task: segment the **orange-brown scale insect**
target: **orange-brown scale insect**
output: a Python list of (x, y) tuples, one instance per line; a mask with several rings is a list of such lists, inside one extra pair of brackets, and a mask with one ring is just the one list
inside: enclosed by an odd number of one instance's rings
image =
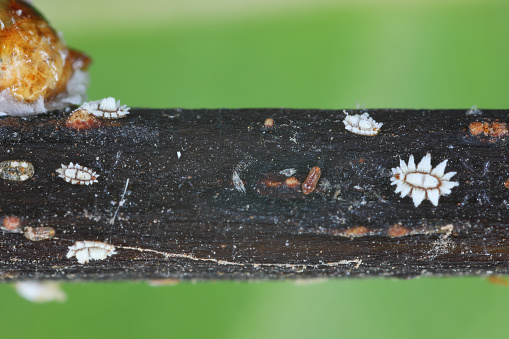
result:
[(85, 130), (100, 127), (100, 121), (95, 116), (84, 109), (76, 109), (72, 114), (66, 121), (65, 126), (68, 128), (76, 130)]
[(262, 179), (258, 181), (256, 191), (259, 194), (265, 196), (270, 196), (285, 199), (302, 198), (301, 192), (297, 189), (300, 185), (300, 182), (294, 177), (288, 178), (284, 175), (279, 173), (265, 173)]
[(472, 122), (469, 126), (469, 130), (472, 135), (476, 136), (484, 133), (485, 131), (485, 127), (483, 122)]
[(269, 129), (271, 129), (274, 125), (274, 120), (271, 118), (267, 118), (264, 123), (264, 128)]
[(290, 188), (294, 189), (300, 185), (301, 185), (301, 182), (295, 177), (294, 176), (287, 178), (285, 181), (285, 185)]
[(509, 189), (509, 177), (508, 179), (506, 179), (505, 183), (504, 181), (504, 186)]
[(390, 237), (400, 237), (405, 236), (409, 234), (409, 230), (405, 227), (399, 224), (395, 224), (391, 226), (390, 227), (387, 231), (387, 235)]
[(3, 219), (2, 226), (1, 228), (6, 231), (11, 232), (19, 233), (20, 231), (21, 220), (19, 217), (13, 216), (5, 216)]
[(341, 237), (342, 236), (354, 238), (352, 237), (361, 237), (367, 235), (369, 235), (370, 231), (367, 227), (363, 226), (356, 226), (348, 228), (340, 233)]
[(32, 241), (38, 241), (45, 240), (53, 238), (55, 234), (55, 230), (51, 227), (40, 226), (36, 227), (26, 227), (24, 230), (24, 236), (28, 239)]
[(507, 127), (507, 123), (494, 121), (494, 122), (487, 121), (483, 122), (476, 121), (469, 124), (469, 129), (470, 133), (474, 136), (478, 136), (483, 135), (487, 137), (496, 138), (503, 138), (509, 136), (509, 131)]
[(509, 134), (506, 123), (497, 122), (493, 122), (490, 127), (489, 130), (489, 136), (496, 138), (506, 137)]
[(304, 194), (308, 194), (312, 193), (315, 189), (319, 180), (321, 175), (321, 171), (319, 167), (315, 166), (310, 171), (306, 179), (302, 185), (302, 191)]
[(278, 187), (282, 185), (282, 182), (280, 181), (278, 181), (267, 179), (262, 182), (268, 187)]

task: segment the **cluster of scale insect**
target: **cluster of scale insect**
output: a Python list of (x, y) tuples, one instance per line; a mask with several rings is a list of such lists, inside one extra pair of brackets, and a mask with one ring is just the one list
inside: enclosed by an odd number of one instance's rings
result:
[(117, 253), (115, 251), (115, 246), (107, 243), (96, 241), (77, 241), (73, 246), (69, 246), (69, 250), (67, 254), (67, 258), (71, 258), (75, 256), (79, 263), (82, 264), (88, 263), (91, 260), (103, 260), (112, 255)]
[(21, 160), (8, 160), (6, 161), (0, 162), (0, 177), (3, 179), (13, 181), (24, 181), (30, 179), (34, 174), (34, 166), (29, 162)]
[(116, 100), (112, 97), (108, 97), (100, 100), (87, 102), (81, 105), (79, 109), (85, 110), (97, 117), (105, 119), (116, 119), (123, 118), (129, 114), (129, 110), (130, 108), (125, 105), (120, 106), (120, 100)]
[(71, 162), (68, 166), (61, 164), (61, 168), (57, 169), (56, 171), (59, 175), (59, 177), (72, 184), (86, 185), (90, 185), (96, 182), (99, 175), (93, 170), (78, 164), (74, 164)]

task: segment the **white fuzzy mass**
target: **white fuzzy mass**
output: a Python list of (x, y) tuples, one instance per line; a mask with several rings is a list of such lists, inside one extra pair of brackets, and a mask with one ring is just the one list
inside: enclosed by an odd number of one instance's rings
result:
[(383, 124), (384, 123), (377, 123), (374, 119), (370, 117), (368, 113), (364, 113), (361, 115), (358, 114), (354, 115), (350, 115), (345, 111), (343, 112), (347, 115), (343, 121), (346, 130), (359, 135), (372, 136), (377, 135), (379, 131)]
[(86, 102), (79, 108), (86, 110), (91, 114), (97, 117), (107, 119), (116, 119), (123, 118), (129, 114), (129, 109), (131, 108), (124, 105), (120, 105), (120, 100), (116, 100), (112, 97), (108, 97), (103, 99), (95, 101)]
[(67, 254), (67, 258), (76, 257), (79, 263), (84, 264), (92, 260), (102, 260), (114, 254), (116, 254), (115, 250), (115, 246), (107, 243), (96, 241), (77, 241), (73, 246), (69, 246), (69, 250)]

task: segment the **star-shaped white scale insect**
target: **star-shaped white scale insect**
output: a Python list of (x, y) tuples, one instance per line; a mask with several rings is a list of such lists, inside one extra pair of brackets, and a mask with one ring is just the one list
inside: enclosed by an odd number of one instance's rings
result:
[(392, 169), (393, 175), (391, 178), (391, 185), (397, 185), (394, 193), (401, 193), (401, 197), (410, 196), (413, 200), (415, 207), (419, 206), (424, 199), (430, 200), (433, 205), (437, 207), (440, 195), (445, 195), (450, 194), (452, 188), (460, 184), (457, 182), (448, 181), (457, 173), (455, 172), (444, 173), (447, 163), (447, 159), (442, 162), (433, 169), (431, 165), (431, 156), (428, 152), (422, 159), (416, 167), (413, 154), (409, 156), (408, 166), (403, 160), (400, 160), (400, 166)]

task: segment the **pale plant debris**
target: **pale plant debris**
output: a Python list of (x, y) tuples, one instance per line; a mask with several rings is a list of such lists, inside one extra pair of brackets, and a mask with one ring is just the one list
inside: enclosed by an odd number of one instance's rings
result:
[(110, 224), (113, 225), (117, 216), (119, 209), (124, 205), (126, 201), (125, 197), (127, 192), (127, 190), (129, 183), (129, 178), (127, 178), (125, 185), (124, 190), (121, 197), (120, 201), (116, 210), (113, 216), (110, 220)]
[(60, 284), (56, 282), (50, 281), (20, 281), (15, 284), (16, 291), (20, 296), (29, 301), (36, 303), (42, 303), (55, 301), (60, 302), (66, 301), (67, 297), (65, 293), (61, 288)]

